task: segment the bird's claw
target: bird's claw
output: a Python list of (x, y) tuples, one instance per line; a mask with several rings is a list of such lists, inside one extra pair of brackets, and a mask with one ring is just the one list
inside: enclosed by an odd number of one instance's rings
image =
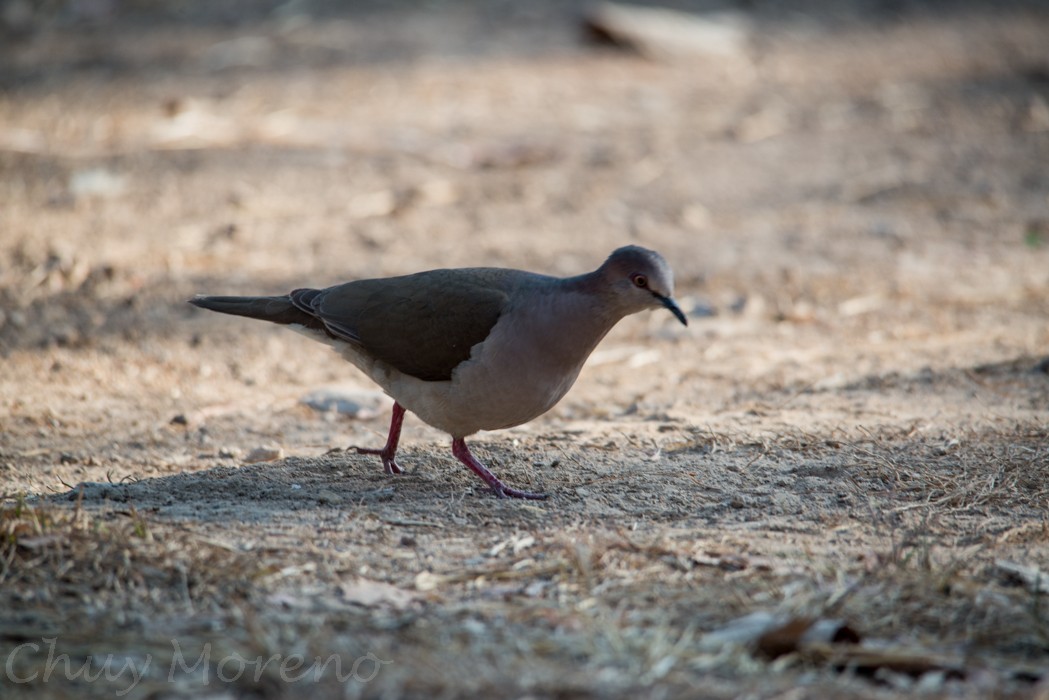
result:
[(527, 492), (510, 487), (505, 484), (472, 455), (463, 438), (454, 438), (452, 446), (453, 455), (485, 482), (499, 498), (515, 498), (533, 500), (543, 500), (547, 498), (546, 494)]
[(498, 498), (514, 498), (530, 500), (546, 500), (549, 494), (541, 493), (529, 492), (517, 489), (502, 484), (492, 488)]
[(350, 448), (353, 449), (359, 454), (366, 455), (377, 455), (381, 457), (385, 474), (402, 474), (404, 470), (396, 463), (394, 454), (392, 454), (385, 449), (365, 448), (354, 446)]

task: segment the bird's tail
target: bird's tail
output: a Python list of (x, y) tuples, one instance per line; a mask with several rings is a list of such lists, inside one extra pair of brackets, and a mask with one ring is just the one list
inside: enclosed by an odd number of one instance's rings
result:
[(222, 313), (247, 317), (287, 325), (296, 325), (323, 330), (323, 324), (315, 317), (296, 307), (289, 296), (269, 296), (265, 297), (239, 296), (196, 296), (188, 302), (199, 307)]

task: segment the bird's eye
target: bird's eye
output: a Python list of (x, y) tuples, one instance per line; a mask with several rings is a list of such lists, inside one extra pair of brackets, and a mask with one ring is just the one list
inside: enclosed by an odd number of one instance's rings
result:
[(646, 276), (641, 274), (635, 274), (632, 278), (632, 283), (637, 287), (641, 289), (648, 289), (648, 280)]

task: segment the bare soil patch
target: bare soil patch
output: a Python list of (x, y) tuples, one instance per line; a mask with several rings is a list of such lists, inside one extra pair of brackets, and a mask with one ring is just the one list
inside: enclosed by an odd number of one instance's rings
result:
[[(696, 56), (658, 61), (581, 42), (575, 3), (393, 5), (317, 3), (6, 3), (0, 98), (0, 667), (4, 697), (887, 697), (1045, 698), (1049, 687), (1049, 317), (1049, 18), (1041, 4), (911, 3), (749, 3), (750, 39), (732, 60)], [(389, 412), (353, 419), (304, 407), (301, 397), (333, 383), (369, 390), (366, 379), (327, 350), (281, 328), (199, 312), (184, 302), (193, 293), (267, 293), (442, 266), (502, 265), (566, 275), (593, 268), (615, 247), (631, 241), (660, 250), (673, 262), (688, 329), (661, 313), (629, 318), (605, 340), (564, 402), (528, 426), (474, 437), (477, 456), (510, 485), (552, 494), (542, 504), (497, 500), (451, 456), (447, 437), (408, 417), (402, 444), (404, 477), (385, 477), (378, 461), (344, 449), (383, 442)], [(751, 614), (837, 623), (861, 640), (802, 644), (781, 629), (787, 654), (717, 636)], [(280, 460), (248, 463), (256, 448), (280, 449)]]

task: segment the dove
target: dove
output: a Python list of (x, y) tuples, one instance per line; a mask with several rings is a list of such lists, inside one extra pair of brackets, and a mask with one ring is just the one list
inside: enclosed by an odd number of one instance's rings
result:
[(321, 289), (301, 288), (282, 296), (196, 296), (189, 303), (208, 310), (281, 324), (329, 345), (377, 384), (395, 401), (386, 444), (378, 449), (356, 447), (357, 453), (379, 455), (386, 474), (401, 474), (396, 455), (405, 413), (409, 411), (428, 424), (452, 436), (452, 454), (502, 498), (544, 499), (546, 494), (524, 491), (506, 485), (473, 455), (464, 440), (480, 431), (499, 430), (523, 424), (547, 412), (570, 390), (590, 354), (611, 329), (625, 316), (651, 309), (666, 309), (687, 327), (687, 318), (673, 298), (673, 272), (663, 257), (655, 251), (632, 245), (616, 249), (595, 271), (562, 278), (513, 269), (485, 267), (433, 270), (387, 278), (361, 279)]

